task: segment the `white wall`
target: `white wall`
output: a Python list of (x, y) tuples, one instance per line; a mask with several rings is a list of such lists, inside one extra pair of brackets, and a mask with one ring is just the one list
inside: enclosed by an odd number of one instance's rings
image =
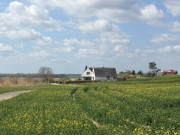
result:
[(107, 77), (95, 77), (95, 80), (103, 80), (101, 81), (107, 80)]
[[(89, 68), (87, 69), (86, 70), (81, 76), (82, 80), (83, 78), (84, 77), (90, 77), (92, 80), (93, 76), (95, 79), (95, 75), (93, 71), (92, 72)], [(88, 74), (87, 76), (87, 72), (90, 72), (89, 76)]]
[[(81, 76), (84, 77), (82, 76), (88, 77), (92, 77), (94, 75), (94, 71), (93, 73), (89, 68), (87, 69), (86, 70)], [(87, 72), (90, 72), (89, 76), (88, 74), (87, 76)]]
[[(107, 77), (95, 77), (95, 80), (100, 80), (104, 81), (107, 80), (108, 81)], [(112, 78), (111, 76), (109, 80), (114, 80), (113, 76)]]

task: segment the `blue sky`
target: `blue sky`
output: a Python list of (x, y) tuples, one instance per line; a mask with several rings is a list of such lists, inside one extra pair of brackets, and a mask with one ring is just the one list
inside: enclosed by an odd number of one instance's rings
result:
[(162, 70), (174, 69), (180, 72), (180, 0), (120, 0), (65, 0), (21, 0), (17, 1), (5, 0), (1, 0), (0, 5), (0, 73), (37, 73), (39, 68), (42, 66), (47, 66), (52, 68), (55, 73), (82, 73), (86, 65), (92, 67), (115, 67), (118, 72), (127, 70), (131, 70), (149, 72), (148, 65), (149, 62), (156, 62), (158, 68)]

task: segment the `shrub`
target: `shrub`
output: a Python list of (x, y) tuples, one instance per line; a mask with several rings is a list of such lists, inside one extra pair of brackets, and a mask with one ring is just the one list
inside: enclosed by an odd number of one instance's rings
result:
[(100, 82), (99, 80), (91, 81), (84, 81), (81, 80), (77, 81), (64, 81), (65, 84), (69, 84), (78, 83), (87, 83)]

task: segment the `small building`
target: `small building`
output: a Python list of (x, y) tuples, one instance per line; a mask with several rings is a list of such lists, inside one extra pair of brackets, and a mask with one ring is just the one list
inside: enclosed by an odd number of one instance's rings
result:
[(116, 69), (114, 68), (110, 68), (100, 67), (102, 68), (98, 67), (93, 67), (87, 68), (87, 66), (84, 72), (81, 76), (81, 80), (93, 80), (91, 81), (95, 80), (106, 81), (111, 80), (115, 80), (117, 78)]
[(157, 74), (157, 76), (162, 76), (163, 72), (164, 71), (158, 71)]
[(179, 73), (175, 70), (165, 70), (167, 71), (163, 71), (162, 74), (163, 75), (175, 75)]

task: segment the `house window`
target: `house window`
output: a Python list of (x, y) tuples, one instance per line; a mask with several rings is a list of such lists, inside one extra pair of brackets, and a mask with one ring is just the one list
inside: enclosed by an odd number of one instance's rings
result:
[(107, 80), (110, 80), (110, 76), (107, 76)]
[(90, 72), (87, 72), (87, 75), (90, 75)]

